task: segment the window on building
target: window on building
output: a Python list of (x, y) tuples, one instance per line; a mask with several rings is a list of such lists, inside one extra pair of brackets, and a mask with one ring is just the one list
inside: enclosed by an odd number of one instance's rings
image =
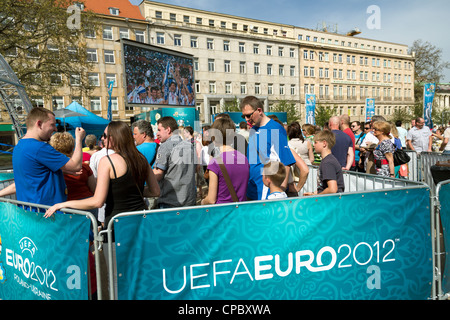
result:
[(122, 39), (129, 39), (129, 32), (128, 28), (119, 28), (119, 32), (121, 40)]
[(208, 38), (207, 41), (207, 49), (210, 50), (214, 50), (214, 40), (210, 38)]
[(231, 82), (226, 82), (225, 85), (225, 93), (227, 94), (231, 94), (232, 92), (232, 87)]
[(110, 26), (104, 26), (103, 29), (103, 39), (108, 40), (113, 40), (113, 34), (112, 27)]
[(198, 38), (196, 37), (191, 36), (190, 40), (191, 48), (197, 48), (198, 46)]
[(117, 111), (119, 110), (118, 105), (118, 98), (116, 97), (111, 97), (111, 110), (113, 111)]
[(53, 110), (61, 109), (64, 108), (64, 97), (60, 96), (53, 96), (52, 99)]
[(120, 9), (111, 7), (110, 6), (109, 11), (111, 15), (115, 15), (118, 16), (119, 14), (119, 10)]
[(260, 83), (256, 83), (255, 86), (255, 95), (257, 95), (261, 94), (261, 87)]
[(240, 93), (243, 94), (247, 94), (247, 87), (246, 83), (241, 83), (240, 86)]
[(254, 73), (256, 74), (260, 74), (260, 63), (256, 63), (255, 61), (254, 66)]
[(226, 40), (224, 40), (223, 43), (223, 50), (226, 51), (230, 51), (230, 41)]
[(290, 76), (295, 76), (295, 66), (290, 66)]
[(229, 60), (225, 60), (224, 63), (224, 72), (226, 73), (230, 73), (231, 71), (231, 61)]
[(50, 76), (50, 83), (53, 85), (60, 85), (62, 82), (62, 76), (61, 74), (51, 73)]
[(100, 86), (99, 74), (97, 73), (89, 73), (88, 76), (89, 84), (92, 86), (96, 86), (96, 87)]
[(71, 86), (79, 86), (81, 83), (81, 78), (80, 74), (71, 74), (70, 77), (69, 81)]
[(239, 52), (241, 53), (245, 53), (245, 43), (243, 42), (239, 42)]
[(157, 44), (165, 44), (165, 37), (164, 33), (160, 32), (157, 32), (156, 34)]
[(242, 61), (240, 63), (240, 72), (241, 74), (245, 74), (246, 72), (246, 63)]
[(174, 46), (182, 46), (182, 39), (181, 35), (174, 35)]
[(108, 86), (110, 81), (113, 81), (114, 82), (113, 87), (117, 87), (118, 85), (116, 77), (116, 74), (106, 74), (105, 78), (106, 82), (106, 86)]
[(215, 60), (213, 59), (208, 59), (208, 71), (210, 72), (214, 72), (215, 70)]
[(89, 49), (88, 47), (87, 52), (87, 61), (90, 62), (98, 62), (97, 55), (97, 49)]
[(212, 81), (210, 81), (209, 84), (209, 93), (211, 94), (215, 94), (216, 92), (216, 82)]
[(115, 63), (114, 52), (113, 50), (104, 50), (104, 53), (105, 63), (109, 63), (113, 64)]
[(99, 97), (91, 97), (90, 100), (90, 105), (91, 111), (101, 111), (101, 98)]
[(136, 39), (136, 41), (144, 43), (145, 41), (145, 33), (146, 32), (142, 31), (137, 30), (135, 33)]

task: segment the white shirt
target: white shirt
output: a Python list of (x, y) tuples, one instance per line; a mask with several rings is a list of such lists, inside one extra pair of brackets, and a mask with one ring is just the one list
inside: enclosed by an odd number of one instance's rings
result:
[(397, 130), (399, 134), (399, 138), (401, 142), (402, 146), (402, 147), (406, 148), (406, 142), (407, 130), (401, 127), (397, 127)]
[[(104, 148), (99, 151), (96, 152), (91, 156), (89, 166), (90, 164), (90, 167), (93, 172), (95, 178), (97, 178), (98, 170), (98, 166), (100, 161), (107, 153), (107, 149), (105, 148)], [(113, 154), (115, 153), (114, 150), (108, 149), (108, 155), (109, 154)]]
[(427, 152), (429, 147), (429, 137), (431, 136), (431, 132), (429, 128), (430, 127), (424, 126), (421, 130), (416, 127), (411, 128), (408, 132), (406, 140), (410, 140), (412, 145), (417, 153), (423, 152)]
[(443, 135), (444, 139), (449, 139), (448, 143), (447, 144), (444, 149), (446, 151), (450, 151), (450, 127), (445, 130)]
[(286, 198), (288, 197), (286, 193), (284, 192), (274, 192), (267, 195), (267, 197), (268, 201), (270, 199), (281, 199)]

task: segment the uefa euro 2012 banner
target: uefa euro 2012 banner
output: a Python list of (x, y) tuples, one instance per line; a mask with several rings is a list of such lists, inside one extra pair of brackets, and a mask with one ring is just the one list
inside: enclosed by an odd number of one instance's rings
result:
[(433, 270), (430, 231), (430, 203), (428, 188), (402, 190), (289, 199), (191, 208), (117, 217), (114, 221), (118, 276), (118, 298), (122, 299), (273, 300), (333, 299), (338, 300), (367, 299), (426, 299), (430, 296)]
[(5, 300), (84, 300), (88, 298), (88, 286), (87, 275), (90, 220), (84, 216), (67, 214), (56, 214), (53, 218), (45, 219), (42, 213), (27, 211), (10, 203), (0, 202), (0, 299)]

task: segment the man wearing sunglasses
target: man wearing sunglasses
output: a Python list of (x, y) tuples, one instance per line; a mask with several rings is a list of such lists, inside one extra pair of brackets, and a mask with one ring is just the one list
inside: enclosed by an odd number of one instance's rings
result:
[[(242, 117), (252, 128), (249, 135), (248, 148), (247, 156), (250, 164), (250, 174), (246, 197), (250, 200), (256, 200), (265, 199), (269, 188), (264, 186), (262, 179), (262, 170), (265, 164), (271, 161), (276, 161), (280, 162), (287, 167), (296, 163), (295, 159), (287, 143), (287, 136), (286, 131), (281, 125), (264, 114), (262, 102), (257, 98), (253, 96), (248, 96), (241, 101), (240, 109), (241, 107)], [(286, 178), (282, 185), (283, 189), (287, 187), (287, 174)], [(286, 172), (289, 173), (289, 168), (286, 168)]]

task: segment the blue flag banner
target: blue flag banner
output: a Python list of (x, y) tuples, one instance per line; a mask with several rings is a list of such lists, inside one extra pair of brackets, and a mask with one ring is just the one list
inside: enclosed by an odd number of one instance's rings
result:
[(0, 202), (0, 300), (86, 300), (88, 296), (88, 284), (87, 275), (90, 220), (83, 216), (58, 214), (52, 219), (44, 219), (42, 213), (26, 211), (12, 204)]
[(283, 200), (251, 202), (161, 211), (117, 217), (114, 221), (116, 246), (119, 299), (140, 299), (283, 300), (326, 299), (342, 300), (427, 299), (430, 295), (433, 270), (430, 230), (429, 189), (425, 188), (318, 197), (292, 198)]
[(429, 128), (433, 128), (432, 115), (432, 105), (435, 93), (435, 89), (436, 87), (435, 83), (429, 83), (424, 85), (424, 115), (425, 125), (429, 127)]
[(375, 99), (371, 98), (367, 98), (366, 101), (366, 118), (365, 122), (370, 122), (375, 114)]
[(316, 124), (315, 119), (316, 96), (313, 94), (307, 94), (305, 95), (306, 107), (306, 123), (309, 124), (315, 125)]
[(114, 84), (115, 81), (114, 80), (110, 80), (108, 84), (108, 91), (109, 99), (107, 113), (107, 119), (108, 121), (112, 121), (112, 97), (111, 97)]

